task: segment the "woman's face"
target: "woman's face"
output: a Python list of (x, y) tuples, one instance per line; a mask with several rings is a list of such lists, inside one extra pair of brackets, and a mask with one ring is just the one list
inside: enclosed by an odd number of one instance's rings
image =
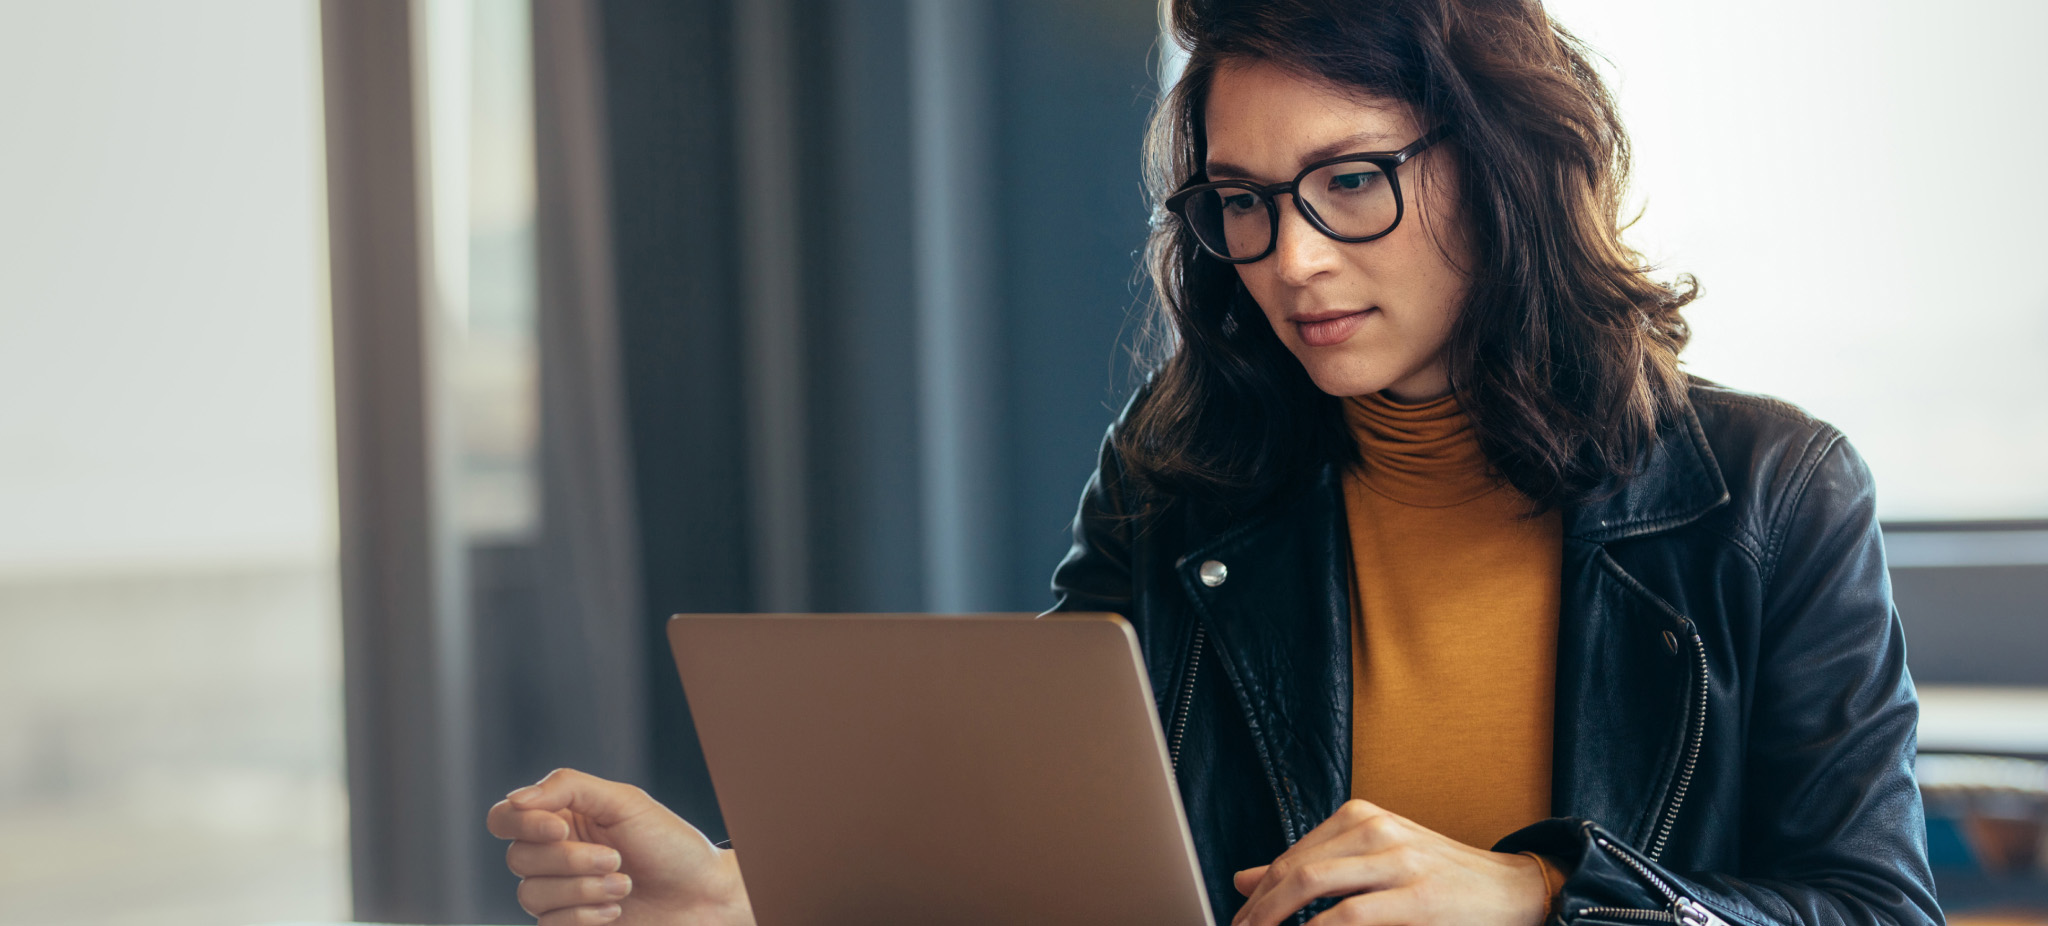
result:
[[(1257, 262), (1235, 265), (1241, 279), (1279, 337), (1323, 391), (1340, 397), (1384, 391), (1397, 400), (1420, 401), (1450, 392), (1443, 352), (1468, 286), (1459, 265), (1470, 266), (1455, 206), (1456, 177), (1440, 142), (1404, 164), (1397, 172), (1407, 211), (1394, 231), (1374, 241), (1347, 244), (1324, 236), (1302, 217), (1292, 196), (1279, 196), (1280, 224), (1274, 252)], [(1208, 179), (1245, 179), (1264, 184), (1289, 182), (1309, 162), (1360, 151), (1395, 151), (1411, 143), (1431, 127), (1417, 125), (1405, 105), (1347, 93), (1269, 63), (1253, 60), (1226, 63), (1214, 74), (1205, 112)]]

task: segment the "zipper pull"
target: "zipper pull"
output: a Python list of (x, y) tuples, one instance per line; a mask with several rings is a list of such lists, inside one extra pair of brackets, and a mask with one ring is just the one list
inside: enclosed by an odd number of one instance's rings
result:
[(1717, 918), (1703, 906), (1682, 896), (1675, 899), (1672, 904), (1673, 915), (1678, 926), (1712, 926), (1718, 922)]

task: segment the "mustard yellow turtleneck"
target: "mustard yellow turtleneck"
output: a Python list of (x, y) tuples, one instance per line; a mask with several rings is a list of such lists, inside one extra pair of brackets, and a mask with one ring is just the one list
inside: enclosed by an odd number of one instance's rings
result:
[(1375, 394), (1346, 400), (1346, 415), (1364, 459), (1344, 482), (1353, 560), (1353, 794), (1480, 849), (1532, 822), (1549, 817), (1554, 686), (1562, 552), (1561, 516), (1555, 511), (1527, 519), (1531, 504), (1520, 492), (1491, 476), (1468, 418), (1452, 397), (1406, 405)]

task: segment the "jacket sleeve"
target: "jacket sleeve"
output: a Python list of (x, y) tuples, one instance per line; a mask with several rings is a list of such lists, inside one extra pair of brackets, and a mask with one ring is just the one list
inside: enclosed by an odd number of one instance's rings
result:
[(1132, 598), (1131, 545), (1132, 516), (1126, 507), (1126, 488), (1124, 471), (1115, 448), (1116, 428), (1114, 424), (1106, 433), (1098, 454), (1098, 466), (1086, 485), (1072, 527), (1073, 545), (1054, 572), (1051, 587), (1056, 600), (1051, 612), (1108, 612), (1129, 616)]
[(1847, 442), (1831, 430), (1819, 436), (1770, 523), (1765, 545), (1761, 629), (1747, 743), (1743, 806), (1698, 808), (1741, 827), (1744, 858), (1741, 871), (1672, 871), (1587, 820), (1553, 819), (1512, 834), (1497, 847), (1504, 851), (1534, 850), (1575, 868), (1563, 887), (1557, 923), (1641, 923), (1645, 917), (1615, 911), (1659, 911), (1688, 926), (1727, 922), (1744, 926), (1941, 923), (1926, 855), (1923, 809), (1913, 773), (1918, 707), (1905, 662), (1904, 631), (1892, 601), (1868, 469)]

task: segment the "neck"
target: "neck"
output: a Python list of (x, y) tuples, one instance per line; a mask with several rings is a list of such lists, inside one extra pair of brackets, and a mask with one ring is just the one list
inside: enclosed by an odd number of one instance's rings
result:
[(1450, 394), (1452, 387), (1446, 362), (1439, 357), (1432, 362), (1380, 391), (1386, 398), (1405, 404), (1417, 404), (1434, 400)]
[(1404, 404), (1420, 404), (1432, 401), (1450, 394), (1452, 391), (1449, 384), (1446, 380), (1441, 386), (1418, 390), (1396, 386), (1381, 390), (1380, 394), (1393, 401)]

